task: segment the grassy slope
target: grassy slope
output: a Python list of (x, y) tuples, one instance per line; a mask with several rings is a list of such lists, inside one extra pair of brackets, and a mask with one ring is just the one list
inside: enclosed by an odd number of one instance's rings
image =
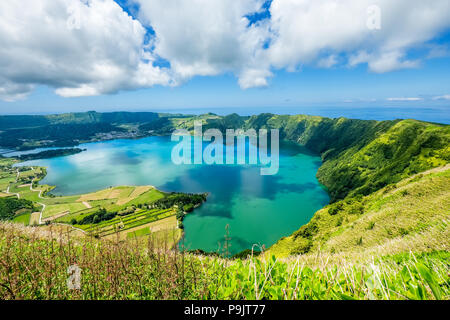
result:
[(450, 214), (450, 165), (428, 171), (403, 180), (396, 184), (390, 185), (370, 195), (357, 198), (349, 198), (330, 205), (318, 211), (309, 223), (291, 236), (282, 239), (270, 248), (270, 252), (278, 256), (285, 256), (308, 253), (310, 254), (349, 253), (360, 255), (371, 254), (376, 256), (397, 253), (411, 250), (415, 252), (420, 252), (432, 250), (450, 250), (450, 236), (449, 232)]
[[(23, 227), (17, 224), (0, 223), (0, 256), (2, 260), (0, 267), (0, 299), (251, 299), (449, 299), (450, 295), (448, 284), (448, 264), (450, 257), (448, 252), (434, 252), (427, 254), (404, 254), (387, 256), (360, 263), (348, 261), (337, 263), (323, 263), (319, 266), (306, 265), (300, 260), (278, 260), (274, 257), (268, 258), (227, 261), (214, 257), (203, 257), (166, 250), (160, 244), (156, 250), (153, 242), (96, 240), (87, 238), (71, 238), (62, 230)], [(69, 290), (67, 286), (67, 268), (75, 264), (81, 269), (81, 290)]]
[(450, 161), (450, 126), (442, 126), (410, 120), (405, 120), (395, 124), (383, 133), (379, 133), (376, 138), (367, 143), (365, 141), (342, 152), (337, 156), (326, 159), (318, 174), (319, 180), (331, 190), (333, 199), (341, 199), (347, 196), (352, 196), (360, 194), (367, 195), (389, 184), (394, 183), (412, 175), (432, 168), (444, 165)]
[[(384, 210), (383, 223), (361, 219), (367, 226), (353, 225), (354, 220), (359, 220), (358, 212), (372, 212), (377, 208), (370, 205), (380, 197), (379, 190), (423, 171), (450, 163), (450, 126), (422, 122), (413, 120), (391, 121), (367, 121), (344, 119), (331, 119), (307, 116), (281, 116), (269, 114), (251, 117), (246, 126), (258, 128), (280, 128), (282, 137), (295, 141), (321, 154), (323, 162), (317, 174), (319, 181), (328, 188), (332, 202), (338, 202), (343, 199), (344, 212), (356, 212), (352, 215), (340, 214), (330, 216), (327, 207), (317, 212), (311, 222), (298, 231), (295, 235), (282, 240), (272, 248), (272, 252), (282, 255), (307, 253), (320, 247), (324, 250), (332, 251), (349, 249), (356, 250), (366, 246), (373, 245), (373, 241), (380, 243), (387, 237), (394, 238), (400, 233), (407, 234), (414, 223), (425, 223), (434, 217), (435, 212), (440, 212), (442, 221), (445, 205), (449, 206), (439, 194), (428, 194), (426, 189), (448, 193), (448, 174), (435, 181), (422, 181), (428, 187), (422, 191), (427, 196), (406, 196), (383, 199), (393, 206), (398, 206), (406, 219), (404, 227), (399, 225), (401, 220), (396, 211)], [(343, 230), (350, 225), (357, 229)], [(409, 205), (401, 206), (405, 201), (409, 201)], [(441, 206), (439, 211), (433, 200)], [(448, 245), (448, 240), (444, 238), (443, 244)], [(443, 235), (442, 230), (435, 233)], [(371, 227), (370, 231), (362, 229)]]

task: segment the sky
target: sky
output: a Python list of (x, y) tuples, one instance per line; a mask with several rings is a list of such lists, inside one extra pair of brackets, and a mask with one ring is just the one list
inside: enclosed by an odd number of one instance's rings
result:
[(396, 108), (443, 108), (450, 113), (450, 0), (272, 0), (189, 0), (2, 0), (0, 4), (0, 114), (32, 114), (83, 111), (128, 111), (184, 109), (247, 108), (327, 107), (346, 108), (374, 107)]

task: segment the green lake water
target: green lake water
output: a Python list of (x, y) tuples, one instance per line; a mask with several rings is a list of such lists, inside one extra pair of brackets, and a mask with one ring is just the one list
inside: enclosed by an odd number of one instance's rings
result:
[(174, 165), (171, 160), (171, 152), (176, 142), (171, 142), (170, 137), (150, 137), (137, 140), (121, 140), (84, 144), (79, 147), (88, 150), (71, 156), (25, 162), (24, 165), (36, 165), (48, 167), (48, 174), (41, 183), (57, 186), (52, 193), (59, 195), (72, 195), (90, 192), (112, 186), (127, 185), (152, 185), (163, 191), (173, 191), (194, 193), (205, 192), (210, 193), (207, 202), (186, 217), (184, 222), (185, 230), (184, 246), (189, 250), (200, 249), (213, 253), (223, 247), (225, 235), (225, 227), (229, 225), (229, 252), (233, 254), (249, 248), (254, 244), (270, 246), (283, 236), (287, 236), (309, 221), (314, 213), (328, 203), (329, 198), (326, 192), (316, 179), (316, 174), (320, 164), (320, 158), (301, 147), (287, 142), (282, 142), (280, 148), (280, 168), (278, 174), (271, 176), (260, 176), (260, 165)]

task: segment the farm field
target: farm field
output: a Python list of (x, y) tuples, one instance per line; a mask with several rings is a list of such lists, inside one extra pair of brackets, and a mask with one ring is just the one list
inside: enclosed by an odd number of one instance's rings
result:
[[(12, 167), (17, 161), (10, 159), (0, 159), (1, 170), (0, 177), (0, 197), (12, 197), (32, 201), (39, 212), (17, 212), (12, 221), (26, 225), (33, 225), (55, 223), (69, 226), (68, 231), (73, 231), (91, 236), (112, 238), (118, 235), (120, 239), (124, 239), (136, 237), (143, 238), (153, 235), (157, 238), (173, 239), (172, 245), (181, 237), (182, 232), (178, 227), (176, 207), (162, 209), (151, 206), (155, 202), (163, 198), (167, 195), (151, 186), (124, 186), (114, 187), (86, 194), (71, 196), (56, 196), (45, 194), (54, 188), (50, 186), (37, 184), (39, 180), (45, 176), (46, 172), (45, 168), (35, 167)], [(85, 218), (96, 214), (100, 210), (117, 213), (114, 218), (95, 223), (83, 223)]]
[[(135, 213), (125, 216), (119, 216), (111, 220), (110, 220), (96, 224), (82, 225), (75, 225), (89, 234), (102, 237), (107, 236), (113, 235), (118, 232), (124, 232), (130, 229), (144, 225), (164, 219), (171, 216), (175, 216), (176, 212), (172, 209), (163, 209), (165, 210), (158, 209), (146, 210), (138, 209)], [(61, 222), (68, 219), (64, 216), (64, 220), (60, 220)]]
[[(164, 246), (171, 247), (175, 245), (178, 241), (182, 235), (182, 230), (178, 228), (178, 221), (174, 215), (148, 224), (147, 224), (132, 228), (118, 234), (120, 240), (131, 240), (140, 242), (144, 243), (145, 242), (151, 241), (158, 246)], [(117, 236), (113, 234), (104, 238), (112, 239)]]
[(31, 213), (23, 213), (25, 214), (20, 214), (16, 216), (13, 220), (14, 222), (19, 223), (26, 225), (28, 225), (30, 221), (31, 215)]

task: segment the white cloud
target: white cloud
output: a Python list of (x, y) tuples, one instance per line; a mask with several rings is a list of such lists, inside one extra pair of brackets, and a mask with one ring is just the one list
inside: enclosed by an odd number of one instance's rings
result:
[(450, 94), (445, 94), (447, 95), (437, 96), (433, 97), (432, 100), (450, 100)]
[(410, 102), (419, 101), (423, 101), (423, 98), (413, 97), (398, 97), (394, 98), (389, 98), (385, 99), (388, 101), (395, 102)]
[(450, 51), (447, 45), (431, 45), (429, 49), (429, 51), (427, 55), (427, 59), (441, 58), (450, 56)]
[[(238, 1), (216, 0), (197, 0), (188, 2), (176, 0), (137, 0), (141, 5), (141, 16), (156, 32), (155, 52), (172, 63), (172, 69), (179, 79), (185, 80), (196, 75), (214, 75), (226, 72), (234, 72), (238, 77), (242, 88), (267, 85), (267, 77), (272, 76), (272, 69), (285, 68), (290, 71), (297, 71), (305, 64), (315, 64), (323, 68), (330, 68), (340, 63), (343, 55), (342, 61), (353, 67), (364, 62), (372, 72), (382, 73), (407, 68), (415, 68), (420, 66), (420, 60), (407, 59), (408, 50), (431, 39), (440, 31), (450, 26), (450, 15), (447, 0), (436, 0), (431, 3), (420, 0), (379, 0), (375, 2), (381, 10), (381, 30), (370, 30), (367, 26), (368, 8), (374, 4), (373, 0), (344, 1), (328, 0), (274, 0), (270, 6), (271, 19), (247, 29), (248, 21), (243, 16), (259, 9), (263, 1), (251, 0)], [(266, 51), (262, 45), (270, 38), (270, 46)]]
[[(55, 88), (57, 94), (66, 97), (93, 95), (112, 93), (125, 89), (131, 89), (159, 84), (167, 85), (171, 82), (166, 70), (153, 67), (151, 61), (153, 57), (144, 51), (144, 38), (146, 31), (138, 21), (132, 19), (113, 0), (87, 0), (83, 1), (73, 0), (24, 0), (20, 1), (0, 1), (0, 99), (13, 100), (26, 97), (36, 85), (46, 85)], [(143, 57), (151, 60), (145, 63)]]
[[(69, 97), (106, 94), (156, 85), (178, 85), (196, 76), (213, 76), (226, 73), (235, 74), (242, 89), (268, 85), (268, 80), (276, 69), (299, 70), (306, 64), (325, 68), (366, 64), (370, 71), (380, 73), (401, 69), (421, 67), (421, 59), (439, 56), (447, 49), (426, 43), (450, 26), (449, 0), (368, 0), (348, 1), (326, 0), (273, 0), (270, 9), (271, 18), (250, 24), (246, 16), (261, 10), (264, 0), (242, 0), (238, 1), (220, 0), (128, 0), (139, 4), (138, 21), (129, 16), (112, 0), (24, 0), (20, 1), (0, 1), (0, 99), (11, 100), (23, 98), (39, 84), (53, 87), (58, 95)], [(371, 30), (367, 27), (368, 7), (375, 4), (381, 8), (381, 30)], [(428, 57), (409, 58), (408, 51), (414, 48), (430, 48)], [(167, 60), (171, 66), (164, 68), (155, 66), (154, 62), (161, 58)], [(156, 34), (148, 41), (144, 26), (153, 28)]]
[(353, 67), (359, 64), (363, 63), (367, 63), (370, 70), (376, 73), (385, 73), (391, 71), (400, 69), (415, 68), (420, 66), (420, 61), (416, 60), (410, 60), (404, 59), (404, 53), (396, 51), (385, 52), (378, 54), (369, 54), (365, 51), (361, 51), (349, 57), (349, 66)]
[(269, 64), (262, 61), (262, 47), (269, 35), (268, 24), (260, 23), (248, 27), (249, 21), (245, 16), (260, 10), (264, 0), (242, 0), (238, 1), (220, 0), (197, 0), (191, 1), (169, 0), (160, 1), (156, 0), (137, 0), (141, 7), (140, 14), (141, 20), (152, 27), (156, 33), (155, 48), (154, 53), (171, 62), (171, 68), (178, 83), (197, 75), (204, 76), (216, 75), (226, 72), (232, 72), (239, 77), (239, 82), (243, 88), (255, 86), (267, 85), (266, 77), (270, 76)]
[[(272, 28), (276, 34), (270, 51), (270, 60), (275, 67), (296, 70), (299, 64), (309, 63), (320, 59), (323, 51), (334, 53), (340, 53), (349, 56), (348, 65), (353, 66), (366, 62), (371, 71), (381, 73), (399, 69), (416, 67), (420, 65), (420, 61), (407, 59), (406, 51), (431, 39), (440, 31), (450, 25), (450, 17), (449, 4), (447, 0), (424, 1), (420, 0), (381, 0), (377, 1), (369, 0), (347, 1), (323, 0), (310, 1), (306, 0), (274, 0), (271, 7), (272, 19)], [(381, 30), (370, 30), (367, 26), (368, 16), (367, 8), (374, 4), (378, 5), (381, 10)]]
[(272, 76), (273, 75), (270, 71), (266, 70), (256, 69), (245, 69), (247, 70), (243, 70), (243, 72), (239, 74), (239, 81), (238, 81), (241, 88), (246, 89), (254, 87), (260, 87), (267, 86), (268, 84), (267, 78)]
[(326, 68), (330, 68), (338, 64), (338, 60), (336, 56), (337, 55), (331, 55), (327, 57), (320, 60), (319, 59), (318, 65), (319, 67)]

